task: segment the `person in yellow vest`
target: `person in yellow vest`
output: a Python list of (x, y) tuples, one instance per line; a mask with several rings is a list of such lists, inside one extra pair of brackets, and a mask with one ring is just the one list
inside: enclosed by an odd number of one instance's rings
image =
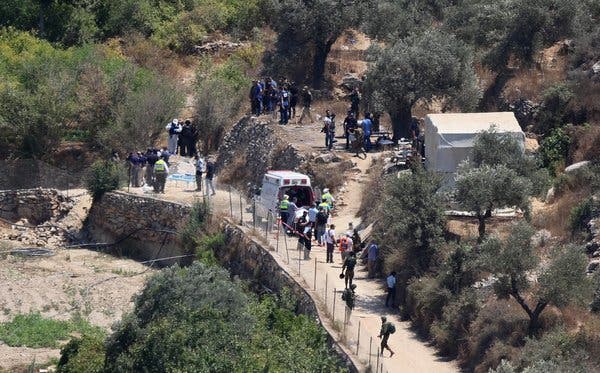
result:
[(328, 203), (327, 200), (323, 199), (321, 203), (318, 206), (319, 209), (323, 209), (323, 210), (327, 215), (329, 212), (330, 208)]
[[(290, 204), (288, 195), (284, 195), (282, 200), (280, 202), (278, 207), (279, 209), (281, 222), (283, 227), (283, 223), (287, 224), (288, 223), (289, 213), (289, 206)], [(284, 227), (284, 231), (287, 231), (287, 228)]]
[(329, 211), (333, 209), (335, 200), (331, 193), (330, 193), (328, 188), (323, 189), (322, 200), (326, 201), (329, 207)]
[(154, 165), (154, 169), (153, 170), (155, 178), (154, 189), (154, 193), (164, 193), (165, 185), (167, 176), (169, 171), (168, 166), (164, 159), (160, 158)]

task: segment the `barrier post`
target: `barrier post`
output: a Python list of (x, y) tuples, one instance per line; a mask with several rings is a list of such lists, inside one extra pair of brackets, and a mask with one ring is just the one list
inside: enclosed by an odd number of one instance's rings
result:
[(371, 364), (372, 347), (372, 345), (373, 338), (371, 335), (370, 339), (369, 354), (368, 363), (370, 367)]
[(356, 355), (360, 354), (359, 353), (360, 339), (361, 324), (361, 320), (359, 320), (358, 331), (357, 342), (357, 346)]
[(333, 321), (335, 324), (335, 313), (336, 297), (336, 288), (334, 288), (333, 293), (333, 304), (332, 315)]
[(380, 350), (380, 347), (378, 347), (377, 352), (376, 367), (376, 373), (379, 367)]
[(230, 215), (232, 219), (233, 217), (232, 200), (231, 191), (231, 186), (229, 186), (228, 191), (229, 189), (229, 194), (230, 210)]
[(243, 211), (242, 198), (241, 194), (239, 194), (240, 208), (240, 225), (243, 225)]
[(256, 198), (253, 198), (253, 229), (256, 229)]
[(315, 263), (314, 270), (314, 277), (313, 286), (313, 290), (316, 291), (316, 287), (317, 273), (317, 259), (315, 256), (314, 261), (314, 265)]

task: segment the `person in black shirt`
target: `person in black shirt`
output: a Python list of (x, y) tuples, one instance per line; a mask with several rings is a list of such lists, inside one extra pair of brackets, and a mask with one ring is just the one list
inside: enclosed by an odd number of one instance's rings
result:
[(349, 141), (349, 137), (350, 133), (354, 131), (354, 130), (357, 126), (357, 121), (355, 116), (353, 112), (349, 111), (347, 116), (344, 120), (343, 124), (345, 137), (346, 139), (346, 148), (348, 151), (350, 145)]
[(299, 94), (299, 90), (295, 82), (292, 82), (290, 87), (289, 90), (291, 96), (290, 103), (290, 117), (293, 118), (296, 116), (296, 107), (298, 102)]
[(209, 159), (206, 165), (206, 174), (205, 178), (206, 186), (206, 194), (208, 195), (209, 191), (209, 187), (211, 191), (212, 189), (212, 196), (216, 195), (215, 189), (213, 184), (213, 180), (215, 173), (215, 165), (212, 159)]

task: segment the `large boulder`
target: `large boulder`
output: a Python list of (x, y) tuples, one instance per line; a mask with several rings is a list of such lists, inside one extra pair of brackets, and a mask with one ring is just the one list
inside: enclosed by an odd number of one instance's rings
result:
[(356, 87), (361, 87), (363, 82), (356, 74), (348, 73), (349, 74), (345, 74), (342, 78), (341, 86), (349, 90), (351, 90), (355, 88)]
[(564, 169), (565, 173), (568, 173), (576, 171), (588, 166), (590, 162), (588, 161), (583, 161), (572, 164)]

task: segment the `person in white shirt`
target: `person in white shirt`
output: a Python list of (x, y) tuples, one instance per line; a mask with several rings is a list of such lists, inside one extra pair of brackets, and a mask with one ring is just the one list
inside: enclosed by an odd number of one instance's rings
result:
[(195, 164), (196, 172), (195, 176), (197, 188), (196, 191), (201, 191), (202, 189), (202, 175), (204, 171), (205, 167), (204, 161), (199, 155), (195, 155), (194, 160), (195, 158)]
[[(390, 307), (394, 307), (395, 302), (396, 288), (396, 272), (392, 271), (386, 279), (387, 289), (387, 295), (385, 303), (385, 305), (387, 308), (389, 304)], [(391, 304), (390, 302), (391, 299)]]
[(176, 117), (173, 121), (166, 125), (165, 127), (168, 132), (168, 150), (170, 154), (177, 154), (177, 150), (179, 134), (182, 130), (182, 126), (179, 123)]
[(335, 234), (335, 225), (331, 224), (329, 229), (327, 230), (325, 234), (326, 248), (326, 262), (329, 263), (333, 263), (333, 254), (336, 241)]

